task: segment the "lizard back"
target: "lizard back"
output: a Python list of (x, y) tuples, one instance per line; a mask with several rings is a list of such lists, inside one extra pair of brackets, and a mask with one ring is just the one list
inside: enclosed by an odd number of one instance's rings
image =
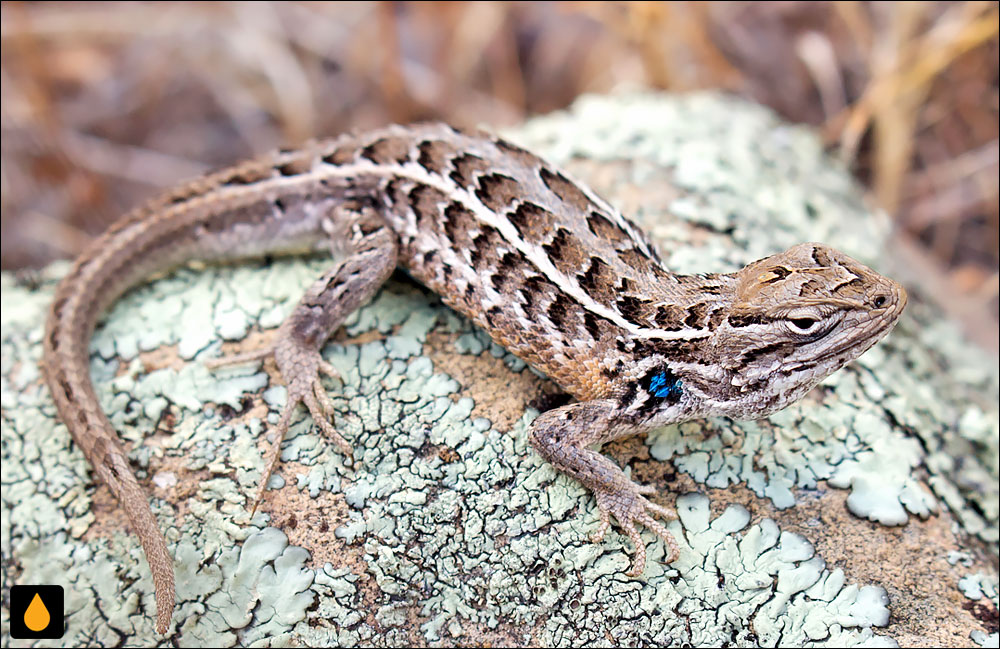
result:
[(907, 301), (902, 286), (823, 244), (802, 244), (725, 275), (677, 275), (665, 269), (651, 244), (634, 224), (562, 171), (499, 137), (432, 124), (389, 128), (312, 143), (293, 151), (281, 151), (199, 178), (129, 213), (84, 251), (57, 288), (43, 338), (44, 375), (62, 419), (96, 471), (124, 507), (149, 559), (156, 588), (158, 631), (166, 631), (174, 603), (173, 561), (116, 433), (100, 406), (89, 375), (89, 341), (100, 312), (132, 285), (159, 271), (192, 259), (220, 260), (348, 246), (354, 253), (333, 265), (306, 293), (269, 348), (229, 359), (236, 363), (272, 356), (290, 388), (257, 500), (279, 458), (280, 441), (299, 402), (305, 404), (317, 425), (349, 455), (352, 447), (329, 423), (334, 412), (318, 374), (337, 375), (319, 350), (344, 317), (372, 295), (397, 263), (484, 329), (499, 343), (544, 373), (580, 401), (541, 414), (532, 424), (530, 443), (556, 467), (594, 491), (601, 514), (600, 539), (613, 514), (637, 548), (632, 575), (642, 573), (646, 553), (635, 525), (648, 526), (669, 544), (671, 561), (680, 552), (671, 534), (651, 517), (671, 513), (643, 497), (651, 491), (632, 483), (618, 467), (589, 447), (620, 437), (712, 413), (754, 419), (780, 409), (877, 342), (893, 327)]
[(578, 399), (604, 398), (620, 386), (620, 362), (624, 341), (637, 337), (676, 339), (697, 338), (719, 310), (703, 298), (720, 293), (729, 280), (722, 276), (688, 277), (673, 274), (663, 267), (655, 248), (636, 225), (568, 175), (529, 152), (493, 135), (460, 132), (443, 125), (393, 127), (323, 145), (319, 159), (338, 168), (336, 174), (357, 191), (359, 179), (377, 173), (374, 191), (400, 241), (399, 261), (414, 277), (442, 296), (443, 301), (487, 330), (496, 341), (550, 377)]

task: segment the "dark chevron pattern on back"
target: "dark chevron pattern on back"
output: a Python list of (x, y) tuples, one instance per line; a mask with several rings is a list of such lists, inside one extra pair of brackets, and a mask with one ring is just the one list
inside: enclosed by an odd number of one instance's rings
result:
[(443, 301), (488, 331), (492, 338), (563, 387), (579, 401), (543, 412), (531, 425), (531, 443), (545, 459), (593, 491), (601, 514), (594, 540), (601, 540), (613, 516), (636, 546), (632, 576), (643, 572), (646, 554), (637, 526), (648, 526), (669, 545), (668, 563), (678, 556), (678, 544), (656, 517), (674, 515), (591, 446), (670, 423), (715, 414), (746, 418), (760, 418), (799, 398), (817, 382), (869, 348), (893, 327), (907, 299), (901, 286), (823, 244), (802, 244), (729, 274), (684, 276), (670, 272), (639, 228), (567, 174), (520, 147), (492, 135), (432, 124), (389, 128), (313, 143), (299, 150), (278, 152), (198, 179), (136, 209), (113, 226), (78, 259), (58, 289), (49, 314), (44, 341), (44, 374), (60, 414), (99, 477), (110, 486), (141, 540), (155, 579), (158, 631), (166, 632), (174, 602), (173, 560), (113, 428), (102, 411), (89, 376), (89, 340), (100, 312), (127, 289), (154, 273), (192, 259), (225, 260), (249, 256), (333, 248), (348, 253), (311, 287), (268, 347), (224, 362), (245, 362), (272, 356), (288, 386), (288, 403), (282, 411), (254, 506), (279, 458), (280, 443), (298, 403), (304, 404), (322, 431), (349, 456), (352, 448), (331, 423), (334, 409), (318, 377), (337, 373), (319, 354), (324, 343), (349, 314), (372, 296), (397, 265), (442, 296)]

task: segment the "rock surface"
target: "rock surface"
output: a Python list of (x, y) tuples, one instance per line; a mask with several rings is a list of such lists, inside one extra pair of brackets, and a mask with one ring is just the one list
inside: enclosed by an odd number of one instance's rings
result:
[[(282, 465), (255, 517), (245, 509), (261, 473), (268, 428), (286, 397), (270, 366), (210, 373), (203, 363), (224, 349), (249, 349), (265, 340), (329, 260), (302, 259), (179, 271), (120, 299), (94, 338), (92, 372), (104, 407), (125, 440), (176, 558), (179, 603), (168, 637), (154, 634), (152, 582), (138, 542), (106, 487), (95, 487), (90, 470), (56, 413), (37, 366), (45, 312), (65, 263), (48, 268), (30, 282), (2, 275), (2, 551), (4, 647), (29, 645), (9, 637), (9, 585), (47, 582), (66, 586), (67, 635), (38, 646), (139, 644), (400, 645), (894, 645), (948, 646), (997, 645), (998, 462), (998, 361), (971, 345), (910, 285), (911, 302), (894, 334), (792, 406), (762, 422), (698, 421), (612, 444), (604, 450), (642, 482), (657, 485), (661, 505), (676, 502), (681, 519), (669, 525), (683, 546), (680, 560), (665, 566), (663, 544), (646, 533), (650, 561), (641, 579), (627, 578), (632, 548), (614, 528), (600, 545), (587, 542), (598, 521), (590, 493), (543, 462), (527, 447), (526, 428), (555, 387), (400, 273), (332, 339), (323, 353), (343, 374), (344, 385), (328, 384), (338, 408), (337, 426), (356, 449), (352, 468), (302, 413), (283, 446)], [(826, 156), (812, 131), (782, 123), (764, 108), (714, 94), (671, 96), (582, 97), (570, 111), (533, 120), (505, 135), (570, 170), (648, 230), (676, 272), (726, 272), (802, 241), (821, 240), (891, 275), (893, 260), (887, 218), (866, 208), (849, 174)]]

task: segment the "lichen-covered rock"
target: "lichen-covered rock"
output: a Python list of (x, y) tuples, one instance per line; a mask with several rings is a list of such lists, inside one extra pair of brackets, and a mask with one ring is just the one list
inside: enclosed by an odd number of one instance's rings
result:
[[(424, 289), (397, 275), (323, 351), (344, 377), (343, 385), (328, 384), (338, 409), (337, 427), (357, 450), (351, 467), (303, 412), (283, 446), (281, 467), (254, 518), (246, 509), (262, 470), (268, 431), (286, 397), (270, 366), (209, 372), (203, 363), (233, 341), (246, 349), (264, 340), (329, 261), (313, 258), (180, 271), (134, 291), (116, 304), (93, 341), (93, 377), (104, 407), (126, 442), (177, 560), (178, 604), (169, 636), (154, 634), (152, 583), (139, 546), (106, 488), (97, 486), (56, 412), (38, 371), (44, 314), (63, 265), (49, 267), (32, 286), (2, 276), (2, 497), (3, 645), (27, 645), (9, 637), (8, 585), (50, 582), (66, 586), (67, 636), (41, 645), (115, 644), (560, 645), (969, 645), (997, 645), (998, 385), (996, 361), (969, 345), (911, 286), (911, 303), (893, 335), (789, 408), (762, 422), (696, 421), (609, 445), (606, 451), (640, 481), (658, 486), (660, 503), (677, 502), (680, 519), (670, 525), (682, 548), (680, 560), (665, 566), (663, 542), (646, 533), (650, 561), (641, 579), (627, 578), (631, 547), (615, 532), (598, 545), (587, 541), (598, 520), (593, 496), (535, 456), (526, 443), (527, 427), (552, 386)], [(571, 111), (533, 120), (506, 135), (565, 167), (647, 228), (676, 272), (725, 272), (802, 241), (821, 240), (893, 275), (886, 219), (866, 209), (848, 174), (826, 157), (812, 132), (784, 124), (762, 108), (716, 94), (676, 97), (644, 95), (581, 98)]]

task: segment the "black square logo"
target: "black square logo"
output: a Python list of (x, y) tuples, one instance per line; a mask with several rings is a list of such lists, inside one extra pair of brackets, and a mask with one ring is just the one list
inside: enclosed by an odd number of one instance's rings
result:
[(10, 610), (10, 634), (13, 639), (60, 639), (65, 633), (64, 611), (64, 590), (62, 586), (52, 585), (13, 585), (11, 589)]

